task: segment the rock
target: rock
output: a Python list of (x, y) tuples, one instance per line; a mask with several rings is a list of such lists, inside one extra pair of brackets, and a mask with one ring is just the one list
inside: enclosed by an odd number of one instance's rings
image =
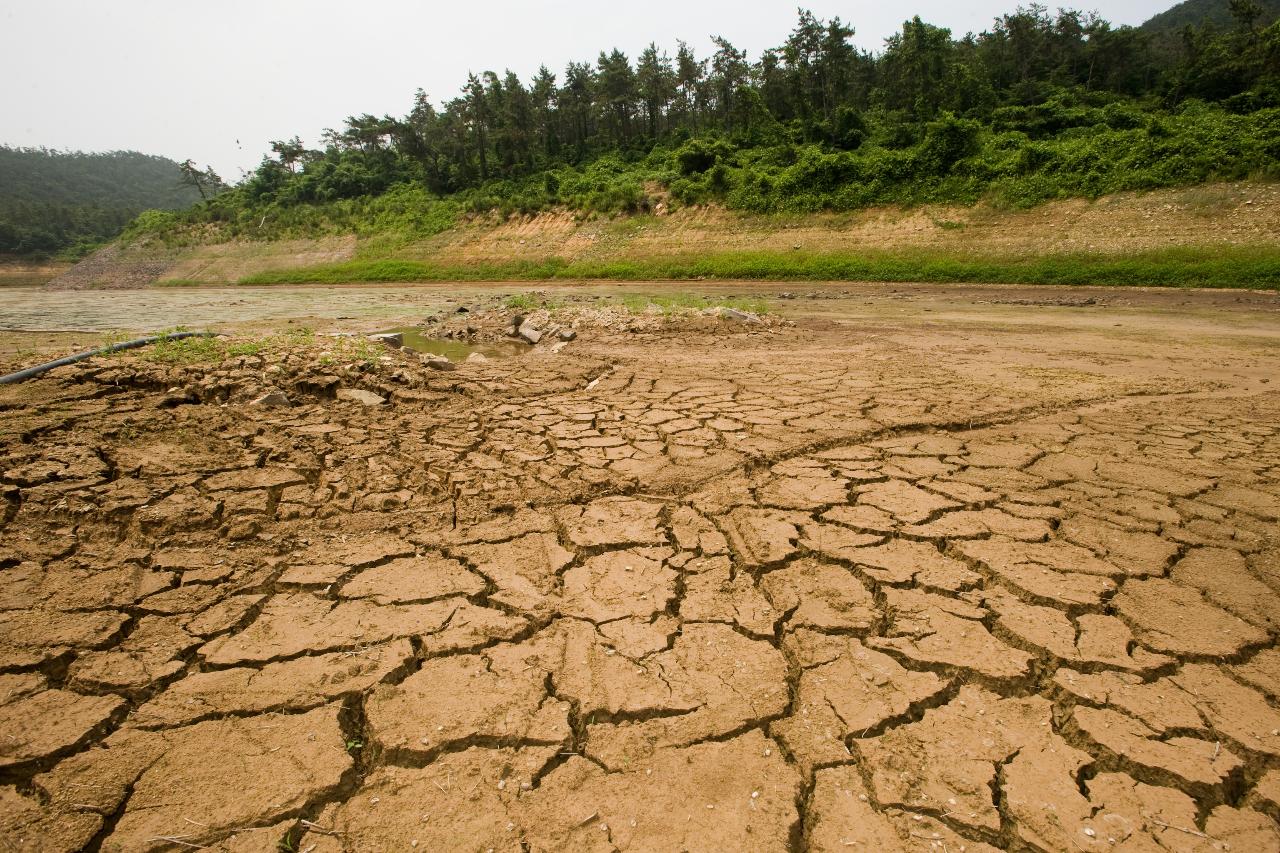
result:
[(543, 336), (543, 333), (526, 321), (519, 326), (517, 332), (520, 337), (531, 344), (537, 344)]
[(391, 333), (380, 333), (367, 336), (369, 340), (376, 343), (381, 343), (393, 349), (400, 349), (403, 345), (403, 337), (401, 333), (393, 332)]
[(718, 311), (718, 316), (722, 319), (746, 323), (757, 324), (761, 322), (760, 317), (756, 314), (722, 306)]
[(162, 398), (158, 404), (159, 408), (171, 408), (181, 405), (199, 403), (198, 398), (192, 390), (188, 388), (173, 388)]
[(576, 339), (576, 331), (569, 329), (562, 329), (558, 331), (558, 336), (561, 341), (568, 342)]
[(271, 390), (251, 401), (251, 405), (260, 406), (267, 408), (287, 408), (292, 406), (291, 402), (280, 390)]
[(435, 370), (444, 371), (451, 371), (456, 369), (456, 365), (448, 358), (441, 355), (427, 354), (422, 356), (422, 360), (425, 366)]
[(375, 406), (384, 404), (386, 402), (385, 398), (375, 393), (360, 389), (343, 388), (338, 390), (336, 394), (337, 399), (342, 400), (354, 401), (366, 406)]
[(479, 352), (473, 352), (469, 354), (465, 360), (466, 363), (485, 363), (489, 361), (488, 357)]
[(332, 398), (340, 382), (339, 377), (329, 374), (310, 376), (297, 380), (294, 384), (295, 389), (303, 393)]

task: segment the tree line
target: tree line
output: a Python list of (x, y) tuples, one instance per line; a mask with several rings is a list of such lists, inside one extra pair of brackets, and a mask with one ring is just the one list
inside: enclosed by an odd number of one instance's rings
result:
[(140, 212), (149, 209), (175, 209), (187, 207), (200, 198), (196, 191), (182, 184), (179, 164), (166, 158), (129, 151), (90, 153), (34, 148), (18, 148), (0, 145), (0, 252), (28, 255), (47, 255), (78, 245), (89, 246), (114, 237)]
[(561, 165), (581, 164), (608, 152), (634, 161), (660, 145), (675, 146), (694, 138), (722, 138), (736, 146), (813, 145), (832, 151), (855, 151), (870, 139), (891, 148), (920, 143), (929, 123), (945, 116), (1012, 128), (1066, 91), (1091, 102), (1133, 100), (1153, 109), (1172, 109), (1189, 100), (1210, 101), (1239, 113), (1280, 106), (1280, 25), (1259, 26), (1261, 9), (1250, 0), (1231, 0), (1232, 27), (1187, 27), (1175, 56), (1153, 46), (1151, 34), (1132, 27), (1115, 27), (1097, 15), (1032, 5), (999, 17), (988, 31), (955, 38), (949, 30), (912, 18), (875, 55), (852, 45), (853, 27), (838, 18), (824, 20), (803, 9), (783, 43), (753, 60), (724, 38), (715, 37), (713, 54), (701, 58), (683, 41), (672, 54), (651, 44), (634, 61), (619, 50), (601, 51), (594, 62), (570, 62), (559, 76), (544, 66), (527, 82), (512, 72), (471, 74), (457, 95), (438, 106), (419, 89), (406, 116), (361, 114), (324, 133), (321, 148), (309, 148), (298, 138), (272, 142), (272, 153), (246, 182), (249, 195), (288, 203), (322, 201), (380, 193), (393, 184), (414, 181), (439, 194), (457, 193), (496, 180), (523, 178)]

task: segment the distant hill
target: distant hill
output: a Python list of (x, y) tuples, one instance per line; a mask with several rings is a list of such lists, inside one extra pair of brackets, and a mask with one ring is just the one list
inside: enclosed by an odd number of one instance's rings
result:
[(49, 255), (80, 244), (98, 243), (115, 237), (139, 212), (149, 209), (179, 209), (189, 206), (200, 198), (195, 189), (180, 184), (179, 164), (167, 158), (130, 151), (91, 153), (0, 146), (0, 252), (27, 255)]
[[(1142, 24), (1139, 28), (1153, 35), (1177, 35), (1187, 26), (1198, 26), (1207, 21), (1222, 29), (1231, 28), (1235, 22), (1230, 10), (1229, 0), (1186, 0), (1154, 16)], [(1263, 27), (1280, 17), (1280, 0), (1255, 0), (1264, 12), (1258, 22)]]

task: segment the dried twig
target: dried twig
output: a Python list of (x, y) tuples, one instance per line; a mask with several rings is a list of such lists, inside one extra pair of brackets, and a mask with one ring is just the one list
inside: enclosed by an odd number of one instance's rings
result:
[(301, 819), (300, 823), (310, 831), (314, 831), (321, 834), (330, 835), (336, 835), (340, 834), (337, 830), (323, 827), (313, 822), (306, 819)]
[(1154, 818), (1146, 818), (1152, 823), (1163, 828), (1172, 829), (1201, 838), (1209, 840), (1215, 840), (1206, 834), (1197, 830), (1189, 829), (1182, 827), (1169, 824)]
[(158, 836), (148, 839), (148, 841), (162, 841), (193, 849), (211, 849), (210, 847), (180, 840), (185, 836)]

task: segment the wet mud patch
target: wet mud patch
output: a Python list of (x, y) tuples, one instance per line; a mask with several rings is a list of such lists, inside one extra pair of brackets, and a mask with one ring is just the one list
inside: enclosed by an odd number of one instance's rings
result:
[(488, 359), (509, 358), (526, 354), (532, 347), (523, 341), (507, 340), (472, 341), (465, 338), (442, 337), (434, 336), (418, 327), (398, 327), (383, 330), (377, 334), (399, 336), (402, 346), (415, 352), (445, 357), (455, 362), (463, 361), (475, 353)]

